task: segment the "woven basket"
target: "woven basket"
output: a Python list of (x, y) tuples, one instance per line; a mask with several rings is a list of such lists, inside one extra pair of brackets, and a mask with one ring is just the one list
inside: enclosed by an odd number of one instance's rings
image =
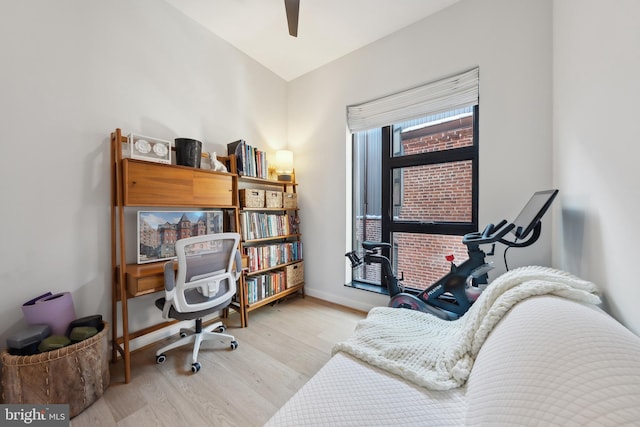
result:
[(303, 261), (297, 263), (286, 266), (286, 287), (289, 288), (297, 285), (304, 282), (304, 265)]
[(265, 190), (257, 189), (240, 189), (240, 197), (241, 207), (252, 208), (263, 208), (265, 205)]
[(297, 194), (295, 193), (284, 193), (283, 196), (283, 207), (289, 209), (296, 209), (297, 207)]
[(97, 334), (87, 339), (60, 349), (29, 356), (12, 356), (6, 350), (1, 353), (2, 371), (2, 403), (7, 404), (69, 404), (69, 416), (74, 417), (102, 396), (110, 383), (108, 337), (108, 324), (104, 322), (104, 329)]
[(281, 208), (282, 206), (282, 192), (278, 191), (272, 191), (270, 190), (265, 192), (265, 199), (266, 207), (269, 208)]

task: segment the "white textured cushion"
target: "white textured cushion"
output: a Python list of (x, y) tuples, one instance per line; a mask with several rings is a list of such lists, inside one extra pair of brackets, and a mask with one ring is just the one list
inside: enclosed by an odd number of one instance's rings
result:
[(515, 306), (501, 321), (489, 336), (479, 353), (467, 384), (467, 425), (596, 425), (601, 426), (640, 425), (640, 339), (612, 318), (595, 307), (551, 296), (542, 296), (528, 299)]
[(435, 391), (420, 387), (343, 353), (338, 353), (272, 417), (266, 426), (459, 426), (464, 425), (501, 426), (601, 426), (640, 425), (640, 339), (596, 307), (553, 296), (540, 296), (527, 299), (512, 308), (489, 335), (478, 355), (465, 387), (444, 391)]
[(465, 411), (464, 392), (462, 388), (444, 391), (431, 391), (407, 382), (382, 370), (358, 360), (344, 353), (338, 353), (291, 398), (267, 423), (267, 427), (284, 426), (298, 427), (303, 426), (413, 426), (425, 425), (442, 426), (459, 426), (463, 423)]

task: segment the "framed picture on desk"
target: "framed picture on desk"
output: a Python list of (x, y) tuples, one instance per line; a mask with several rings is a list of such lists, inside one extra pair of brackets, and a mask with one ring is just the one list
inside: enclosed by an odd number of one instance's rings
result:
[(175, 247), (176, 241), (180, 239), (200, 235), (224, 232), (224, 218), (222, 210), (190, 210), (188, 211), (138, 211), (137, 222), (138, 236), (137, 249), (137, 263), (141, 264), (176, 258)]

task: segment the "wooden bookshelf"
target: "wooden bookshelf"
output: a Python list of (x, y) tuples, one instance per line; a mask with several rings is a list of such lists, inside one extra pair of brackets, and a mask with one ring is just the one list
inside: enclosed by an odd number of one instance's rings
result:
[[(299, 231), (299, 212), (297, 204), (298, 185), (294, 182), (280, 181), (243, 176), (238, 176), (238, 184), (239, 192), (243, 189), (257, 189), (265, 191), (265, 203), (261, 206), (245, 206), (239, 194), (239, 225), (238, 230), (242, 238), (243, 253), (248, 257), (248, 264), (249, 268), (245, 269), (242, 294), (238, 299), (244, 300), (244, 308), (236, 308), (245, 314), (244, 323), (248, 325), (249, 312), (278, 301), (288, 296), (299, 293), (304, 297), (304, 278), (300, 275), (293, 277), (289, 272), (294, 266), (303, 273), (302, 237)], [(248, 235), (245, 222), (248, 217), (258, 218), (252, 214), (267, 214), (262, 217), (265, 222), (268, 214), (287, 218), (288, 227), (279, 234), (252, 238)], [(296, 256), (290, 259), (286, 259), (264, 268), (252, 268), (257, 261), (251, 257), (255, 256), (251, 248), (263, 248), (267, 246), (288, 245), (296, 246)], [(251, 288), (254, 278), (280, 272), (284, 273), (284, 283), (279, 283), (282, 289), (272, 292), (258, 290), (255, 295)], [(278, 206), (269, 206), (266, 201), (271, 191), (282, 193), (282, 203)], [(285, 199), (295, 200), (295, 204), (288, 203), (285, 207)], [(234, 301), (235, 306), (241, 305), (239, 301)], [(267, 226), (263, 223), (257, 226)]]

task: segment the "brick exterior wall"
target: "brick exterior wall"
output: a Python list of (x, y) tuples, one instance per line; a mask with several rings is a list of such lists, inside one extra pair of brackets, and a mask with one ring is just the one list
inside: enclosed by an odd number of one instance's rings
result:
[(400, 208), (395, 211), (399, 219), (407, 220), (462, 222), (470, 222), (472, 218), (472, 161), (465, 161), (406, 168), (402, 169), (402, 198)]
[(396, 261), (398, 273), (404, 273), (403, 285), (410, 288), (423, 289), (431, 285), (450, 270), (450, 264), (444, 257), (453, 253), (455, 258), (454, 263), (459, 264), (468, 258), (466, 248), (461, 242), (462, 236), (435, 235), (421, 234), (394, 233), (394, 240), (398, 245), (398, 257)]
[[(472, 221), (472, 161), (464, 161), (407, 168), (403, 169), (402, 187), (403, 201), (398, 213), (399, 219), (430, 221), (468, 222)], [(427, 287), (449, 271), (451, 265), (445, 259), (445, 255), (454, 254), (456, 265), (467, 259), (466, 247), (461, 242), (462, 236), (454, 236), (395, 233), (394, 238), (398, 251), (397, 267), (399, 272), (404, 272), (404, 286), (422, 289)], [(410, 132), (403, 136), (403, 154), (407, 155), (473, 146), (473, 132), (471, 116), (453, 124), (447, 123)], [(446, 126), (454, 126), (454, 129), (437, 129)]]
[(453, 125), (449, 122), (439, 125), (431, 126), (406, 132), (403, 136), (402, 144), (405, 155), (429, 152), (434, 152), (463, 147), (473, 146), (473, 137), (472, 118), (468, 117), (454, 121)]

